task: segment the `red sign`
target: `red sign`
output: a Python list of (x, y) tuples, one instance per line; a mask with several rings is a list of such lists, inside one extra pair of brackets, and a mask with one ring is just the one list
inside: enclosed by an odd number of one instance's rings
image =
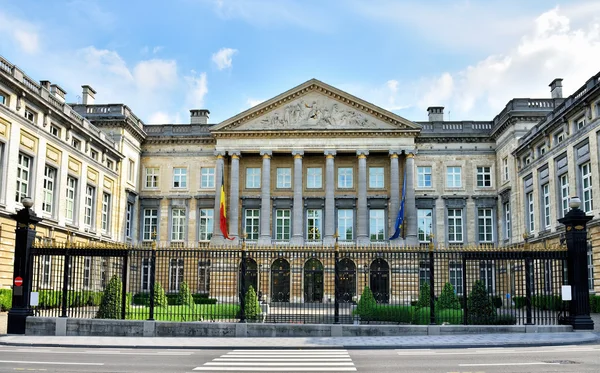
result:
[(20, 277), (16, 277), (14, 280), (14, 282), (15, 286), (19, 286), (18, 287), (22, 286), (23, 282), (23, 279)]

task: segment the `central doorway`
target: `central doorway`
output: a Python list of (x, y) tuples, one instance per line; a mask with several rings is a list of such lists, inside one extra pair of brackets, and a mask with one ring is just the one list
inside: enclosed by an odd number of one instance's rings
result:
[(308, 303), (323, 303), (324, 284), (323, 282), (324, 276), (324, 271), (323, 264), (318, 259), (312, 258), (305, 263), (304, 270), (304, 301)]

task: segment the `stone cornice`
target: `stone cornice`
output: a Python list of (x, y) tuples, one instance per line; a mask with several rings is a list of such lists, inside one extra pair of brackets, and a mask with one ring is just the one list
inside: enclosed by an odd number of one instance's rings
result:
[(152, 144), (160, 144), (183, 145), (195, 144), (204, 145), (216, 145), (216, 139), (211, 137), (207, 138), (189, 137), (157, 137), (151, 136), (153, 137), (147, 137), (144, 143), (145, 145)]
[(490, 137), (486, 135), (479, 137), (459, 135), (455, 135), (447, 134), (448, 135), (441, 136), (429, 137), (419, 136), (415, 138), (415, 143), (421, 143), (419, 144), (428, 143), (470, 143), (489, 142), (493, 142)]
[(419, 134), (419, 130), (408, 130), (400, 132), (401, 131), (378, 130), (358, 131), (354, 130), (342, 131), (327, 131), (327, 132), (315, 130), (297, 131), (290, 132), (261, 130), (261, 131), (252, 132), (248, 131), (237, 131), (217, 132), (213, 133), (214, 137), (218, 139), (225, 138), (304, 138), (314, 136), (331, 138), (332, 137), (357, 137), (361, 138), (368, 137), (413, 137), (417, 138)]

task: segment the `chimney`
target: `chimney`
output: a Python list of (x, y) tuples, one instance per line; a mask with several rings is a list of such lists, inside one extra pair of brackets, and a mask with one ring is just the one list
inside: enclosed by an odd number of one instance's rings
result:
[(562, 89), (562, 80), (564, 80), (560, 78), (556, 78), (550, 83), (551, 93), (551, 98), (555, 99), (558, 98), (563, 98)]
[(83, 89), (82, 94), (82, 104), (87, 105), (93, 105), (94, 103), (96, 91), (91, 87), (88, 85), (83, 85), (82, 88)]
[(443, 113), (444, 107), (428, 107), (427, 112), (428, 110), (428, 117), (430, 122), (441, 122), (444, 120), (443, 117)]
[(51, 82), (46, 80), (41, 80), (40, 83), (41, 86), (45, 88), (49, 91), (50, 91)]
[(210, 114), (209, 110), (205, 109), (194, 109), (190, 110), (190, 124), (194, 125), (201, 124), (208, 124), (209, 114)]
[(50, 91), (55, 97), (56, 98), (63, 103), (65, 102), (66, 96), (66, 91), (56, 84), (51, 84), (50, 87)]

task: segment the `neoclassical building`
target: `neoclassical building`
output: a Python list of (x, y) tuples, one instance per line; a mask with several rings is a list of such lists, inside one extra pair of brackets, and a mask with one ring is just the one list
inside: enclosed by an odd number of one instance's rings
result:
[[(444, 121), (444, 107), (430, 107), (428, 122), (413, 122), (320, 81), (313, 79), (220, 123), (210, 123), (208, 110), (191, 110), (189, 124), (145, 125), (126, 104), (96, 104), (93, 87), (83, 86), (81, 104), (66, 104), (64, 89), (48, 81), (37, 82), (8, 61), (0, 57), (0, 282), (4, 286), (11, 284), (14, 223), (9, 215), (22, 208), (21, 200), (28, 195), (34, 199), (34, 210), (45, 219), (38, 229), (40, 240), (111, 241), (136, 244), (154, 241), (174, 247), (239, 245), (243, 236), (249, 246), (333, 246), (337, 233), (339, 244), (354, 246), (381, 245), (402, 247), (433, 243), (441, 246), (502, 245), (529, 242), (559, 243), (563, 230), (557, 220), (564, 215), (570, 196), (580, 195), (586, 212), (595, 216), (590, 225), (589, 273), (600, 270), (600, 205), (592, 200), (600, 194), (598, 137), (600, 122), (600, 74), (590, 78), (581, 89), (564, 99), (560, 78), (550, 84), (550, 98), (516, 98), (509, 101), (501, 112), (489, 121)], [(225, 240), (218, 225), (222, 182), (225, 189), (229, 235), (233, 240)], [(405, 218), (400, 237), (389, 241), (403, 198)]]

